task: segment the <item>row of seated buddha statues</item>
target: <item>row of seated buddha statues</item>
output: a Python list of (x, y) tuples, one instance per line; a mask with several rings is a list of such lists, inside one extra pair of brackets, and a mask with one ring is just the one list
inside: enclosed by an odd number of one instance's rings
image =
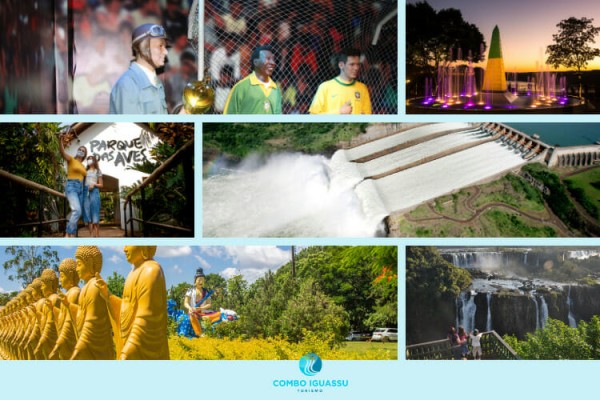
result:
[[(46, 269), (0, 311), (0, 358), (16, 360), (96, 360), (127, 359), (148, 360), (169, 359), (167, 331), (167, 297), (165, 277), (162, 268), (153, 258), (156, 252), (156, 246), (126, 246), (124, 250), (127, 260), (134, 266), (125, 281), (122, 298), (110, 293), (107, 284), (102, 278), (102, 253), (97, 246), (78, 246), (73, 257), (62, 260), (58, 268), (58, 273), (52, 269)], [(83, 281), (83, 286), (79, 287), (79, 281)], [(59, 290), (59, 281), (63, 291)]]

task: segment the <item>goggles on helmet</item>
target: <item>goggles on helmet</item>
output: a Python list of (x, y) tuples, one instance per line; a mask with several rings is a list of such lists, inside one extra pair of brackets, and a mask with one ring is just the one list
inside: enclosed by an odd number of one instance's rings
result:
[(139, 35), (132, 40), (132, 44), (137, 42), (148, 36), (155, 38), (166, 38), (166, 34), (165, 30), (162, 26), (158, 25), (152, 25), (150, 28), (143, 33)]

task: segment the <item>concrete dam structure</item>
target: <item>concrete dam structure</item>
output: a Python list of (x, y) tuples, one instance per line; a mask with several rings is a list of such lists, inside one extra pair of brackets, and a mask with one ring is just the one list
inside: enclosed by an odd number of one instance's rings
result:
[[(553, 148), (541, 141), (501, 123), (474, 123), (452, 122), (421, 125), (348, 149), (338, 151), (334, 156), (337, 161), (351, 164), (358, 183), (355, 189), (368, 215), (388, 215), (393, 212), (408, 211), (423, 203), (466, 187), (491, 181), (509, 172), (518, 170), (528, 162), (548, 163), (552, 158)], [(594, 146), (599, 154), (600, 148)]]

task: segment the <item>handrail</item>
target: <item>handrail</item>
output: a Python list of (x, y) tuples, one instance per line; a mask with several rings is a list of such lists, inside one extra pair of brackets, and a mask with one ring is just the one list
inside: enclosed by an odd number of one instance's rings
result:
[[(438, 340), (406, 346), (406, 360), (449, 360), (455, 358), (452, 350), (453, 348), (449, 339)], [(481, 342), (482, 350), (484, 355), (490, 355), (497, 359), (520, 359), (517, 353), (493, 330), (492, 331), (482, 332)]]
[[(37, 231), (38, 237), (42, 237), (42, 229), (44, 225), (65, 222), (67, 221), (66, 214), (66, 195), (62, 193), (22, 177), (15, 175), (4, 170), (0, 169), (0, 178), (4, 178), (24, 187), (39, 191), (38, 211), (37, 209), (38, 217), (38, 222), (31, 222), (12, 225), (16, 227), (38, 227)], [(63, 218), (47, 220), (44, 220), (44, 197), (45, 193), (63, 200)]]
[(182, 146), (179, 150), (163, 163), (154, 171), (146, 178), (143, 181), (140, 185), (128, 193), (126, 196), (127, 201), (129, 201), (131, 197), (139, 191), (155, 181), (167, 171), (171, 168), (171, 165), (175, 163), (186, 151), (190, 149), (193, 145), (194, 140), (192, 139)]
[(37, 190), (43, 191), (49, 194), (62, 198), (66, 198), (65, 194), (37, 183), (18, 176), (10, 173), (4, 170), (0, 169), (0, 176), (8, 179), (20, 184), (20, 185), (28, 187)]
[[(185, 232), (187, 233), (192, 232), (192, 229), (176, 226), (147, 221), (143, 218), (135, 218), (133, 215), (133, 205), (132, 198), (136, 193), (140, 192), (142, 199), (142, 204), (145, 200), (144, 189), (157, 180), (165, 173), (176, 166), (180, 163), (180, 159), (184, 157), (188, 151), (193, 150), (194, 142), (193, 138), (186, 143), (147, 177), (135, 188), (125, 195), (125, 201), (123, 206), (125, 221), (125, 236), (128, 236), (128, 232), (127, 225), (129, 224), (131, 228), (131, 234), (133, 237), (134, 231), (133, 222), (139, 222), (144, 225), (157, 226), (162, 228)], [(129, 218), (127, 218), (127, 210), (129, 207)]]

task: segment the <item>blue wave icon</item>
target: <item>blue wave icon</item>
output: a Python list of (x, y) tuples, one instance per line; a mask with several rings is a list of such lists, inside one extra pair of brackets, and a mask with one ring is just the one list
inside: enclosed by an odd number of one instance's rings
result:
[(302, 373), (307, 376), (313, 376), (320, 372), (322, 368), (322, 361), (319, 356), (313, 353), (308, 353), (302, 357), (299, 362), (299, 367)]

